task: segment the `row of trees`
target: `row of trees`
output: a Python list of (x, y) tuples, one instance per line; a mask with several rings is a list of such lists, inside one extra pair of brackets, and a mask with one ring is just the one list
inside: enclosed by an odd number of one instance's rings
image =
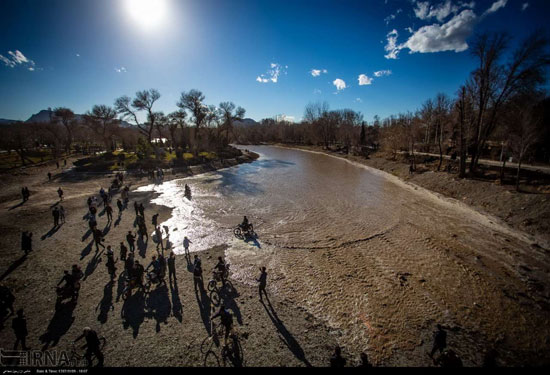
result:
[[(171, 147), (176, 150), (176, 157), (182, 159), (184, 151), (191, 151), (196, 155), (202, 151), (222, 151), (232, 139), (233, 123), (244, 118), (245, 109), (230, 102), (222, 102), (217, 106), (204, 104), (205, 96), (201, 91), (193, 89), (182, 93), (176, 104), (178, 109), (166, 115), (154, 108), (161, 95), (156, 89), (138, 91), (134, 97), (122, 96), (116, 99), (113, 106), (103, 105), (95, 105), (83, 115), (77, 115), (69, 108), (59, 107), (49, 111), (49, 122), (39, 123), (18, 123), (0, 128), (1, 135), (0, 148), (6, 150), (15, 150), (19, 155), (23, 164), (32, 162), (26, 155), (29, 150), (46, 147), (50, 148), (55, 158), (62, 150), (66, 151), (88, 149), (94, 145), (110, 152), (120, 145), (127, 150), (136, 150), (140, 138), (144, 140), (148, 149), (154, 150), (157, 154), (163, 139), (168, 139)], [(135, 126), (122, 126), (123, 122), (131, 124)], [(143, 112), (145, 119), (140, 121)]]
[(550, 64), (548, 51), (549, 41), (542, 32), (537, 31), (527, 38), (514, 49), (510, 51), (511, 39), (504, 33), (484, 34), (476, 37), (472, 45), (471, 53), (478, 63), (477, 67), (458, 90), (454, 99), (441, 93), (426, 101), (419, 110), (388, 117), (381, 121), (377, 116), (371, 124), (365, 124), (360, 113), (349, 110), (330, 111), (327, 103), (314, 103), (306, 106), (302, 122), (297, 124), (279, 123), (272, 120), (263, 120), (259, 129), (239, 128), (239, 136), (246, 142), (279, 142), (323, 145), (327, 147), (336, 144), (349, 150), (354, 146), (360, 150), (366, 146), (371, 149), (376, 149), (380, 146), (396, 155), (398, 151), (407, 151), (414, 156), (414, 151), (436, 152), (440, 155), (438, 169), (442, 168), (443, 154), (455, 153), (459, 162), (460, 177), (466, 176), (467, 168), (470, 174), (475, 174), (478, 168), (480, 157), (488, 157), (488, 146), (500, 150), (499, 158), (504, 162), (512, 154), (520, 164), (530, 151), (537, 150), (539, 159), (550, 162), (550, 117), (548, 111), (550, 101), (543, 90), (547, 78), (545, 70)]

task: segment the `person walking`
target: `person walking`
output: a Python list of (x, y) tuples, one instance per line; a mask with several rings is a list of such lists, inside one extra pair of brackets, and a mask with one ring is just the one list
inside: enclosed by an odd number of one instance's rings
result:
[(175, 283), (177, 281), (176, 277), (175, 262), (175, 255), (173, 251), (171, 251), (169, 257), (167, 261), (168, 264), (169, 278), (170, 283), (172, 283), (172, 276), (173, 278)]
[(189, 240), (187, 236), (185, 236), (183, 241), (183, 245), (185, 250), (186, 255), (190, 254), (189, 253), (189, 244), (193, 242)]
[(139, 212), (143, 218), (145, 218), (144, 213), (144, 208), (143, 203), (140, 203), (139, 208), (138, 206)]
[(20, 342), (23, 350), (30, 350), (26, 345), (26, 339), (28, 335), (27, 324), (26, 318), (25, 318), (23, 309), (19, 309), (17, 312), (17, 317), (14, 318), (12, 322), (12, 328), (16, 337), (16, 341), (14, 347), (14, 351)]
[(100, 341), (98, 336), (96, 332), (88, 327), (84, 327), (83, 334), (75, 339), (74, 342), (75, 343), (84, 337), (86, 341), (86, 350), (85, 357), (87, 361), (88, 367), (92, 367), (92, 355), (95, 355), (99, 362), (97, 366), (102, 367), (104, 362), (104, 358), (103, 354), (100, 349)]
[(47, 174), (48, 178), (48, 181), (52, 181), (51, 180), (52, 175), (51, 172), (48, 172)]
[(32, 232), (23, 231), (22, 233), (21, 246), (26, 256), (29, 252), (33, 251), (32, 250)]
[(120, 241), (120, 259), (123, 261), (127, 260), (126, 259), (127, 254), (128, 250), (122, 241), (121, 243)]
[(139, 214), (139, 206), (137, 202), (138, 201), (134, 201), (134, 206), (136, 218)]
[(61, 188), (60, 186), (57, 191), (60, 201), (64, 200), (63, 199), (63, 194), (64, 194), (62, 189)]
[(93, 236), (96, 247), (96, 252), (99, 251), (99, 246), (105, 247), (101, 242), (103, 241), (103, 232), (99, 229), (95, 229), (93, 232)]
[(128, 233), (126, 236), (127, 241), (129, 245), (129, 250), (132, 252), (136, 251), (135, 250), (135, 234), (134, 234), (130, 231), (128, 231)]
[(112, 221), (112, 214), (113, 210), (111, 206), (107, 203), (105, 209), (107, 216), (108, 222)]
[(22, 187), (21, 191), (23, 203), (24, 202), (26, 201), (26, 196), (25, 187)]
[(56, 206), (52, 212), (52, 214), (54, 221), (54, 227), (58, 227), (59, 225), (59, 218), (60, 214), (58, 206), (57, 208)]
[(115, 264), (116, 262), (114, 258), (114, 253), (112, 250), (110, 245), (108, 245), (107, 248), (107, 259), (106, 266), (108, 270), (110, 276), (113, 281), (116, 276), (116, 268)]
[(123, 205), (120, 199), (117, 199), (117, 205), (119, 216), (121, 216), (122, 215)]
[(159, 214), (157, 213), (152, 216), (152, 225), (155, 227), (157, 227), (158, 223), (158, 218)]
[(27, 186), (26, 188), (25, 186), (24, 191), (24, 199), (25, 201), (29, 199), (30, 195), (30, 192)]
[(60, 219), (62, 223), (65, 223), (65, 210), (63, 206), (61, 204), (59, 207)]
[(259, 278), (257, 280), (259, 283), (259, 293), (260, 301), (263, 301), (262, 296), (262, 291), (266, 296), (266, 298), (268, 298), (266, 290), (267, 278), (267, 276), (266, 267), (261, 267), (260, 269), (261, 273)]
[(155, 229), (155, 233), (157, 240), (157, 247), (156, 245), (157, 251), (159, 246), (160, 245), (162, 250), (164, 250), (162, 235), (162, 233), (159, 225)]

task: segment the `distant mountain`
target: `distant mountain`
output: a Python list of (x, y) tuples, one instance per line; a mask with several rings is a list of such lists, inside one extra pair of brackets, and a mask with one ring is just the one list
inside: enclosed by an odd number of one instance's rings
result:
[[(31, 122), (38, 123), (45, 123), (50, 122), (50, 113), (53, 118), (53, 111), (45, 110), (41, 110), (41, 111), (35, 114), (34, 114), (28, 119), (24, 122), (31, 123)], [(79, 114), (75, 114), (75, 117), (77, 121), (82, 123), (85, 121), (84, 116), (85, 115)], [(133, 125), (125, 121), (121, 121), (120, 125), (122, 126), (120, 127), (129, 127), (133, 126)], [(8, 121), (13, 121), (11, 120), (5, 120)]]
[(233, 124), (235, 126), (239, 126), (246, 127), (260, 124), (254, 120), (250, 118), (244, 118), (246, 119), (234, 121)]
[(23, 122), (18, 120), (2, 119), (0, 118), (0, 125), (9, 125), (14, 123)]

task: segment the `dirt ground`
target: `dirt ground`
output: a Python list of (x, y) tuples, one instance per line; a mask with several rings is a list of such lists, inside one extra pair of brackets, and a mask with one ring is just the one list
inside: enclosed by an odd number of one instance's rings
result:
[[(259, 302), (258, 289), (232, 280), (234, 289), (231, 293), (221, 292), (222, 300), (233, 313), (239, 345), (226, 357), (221, 356), (221, 347), (213, 345), (210, 352), (200, 347), (210, 331), (210, 316), (215, 306), (208, 292), (203, 293), (195, 289), (190, 265), (185, 256), (176, 256), (177, 283), (155, 288), (147, 295), (137, 292), (125, 301), (120, 297), (125, 284), (119, 276), (124, 267), (118, 260), (116, 278), (112, 283), (105, 266), (106, 256), (102, 248), (97, 252), (87, 231), (87, 197), (98, 194), (100, 187), (106, 188), (114, 176), (90, 176), (64, 177), (56, 167), (50, 165), (30, 169), (3, 177), (0, 201), (0, 222), (2, 241), (0, 248), (0, 283), (11, 289), (16, 298), (14, 309), (24, 308), (29, 332), (27, 344), (31, 349), (52, 350), (70, 350), (72, 342), (87, 325), (106, 338), (107, 342), (104, 352), (106, 366), (321, 366), (328, 365), (336, 340), (333, 332), (303, 309), (270, 293), (268, 304)], [(129, 205), (118, 219), (116, 206), (111, 224), (101, 210), (98, 215), (98, 228), (102, 228), (106, 238), (104, 244), (112, 246), (118, 259), (119, 244), (129, 229), (134, 231), (135, 215), (132, 205), (135, 200), (144, 204), (146, 222), (151, 233), (151, 216), (158, 211), (160, 223), (169, 218), (171, 209), (150, 204), (153, 193), (131, 193)], [(72, 304), (67, 300), (56, 307), (55, 286), (72, 264), (79, 264), (85, 274), (77, 304)], [(203, 263), (205, 285), (209, 280), (218, 256), (224, 256), (223, 246), (199, 253)], [(136, 258), (146, 267), (155, 253), (156, 244), (151, 238), (145, 243), (136, 242)], [(10, 325), (13, 315), (2, 321), (0, 332), (0, 348), (12, 349), (16, 339)], [(50, 209), (57, 204), (62, 204), (66, 212), (66, 222), (56, 230), (52, 230), (53, 220)], [(24, 257), (20, 243), (22, 230), (33, 231), (33, 252)], [(130, 185), (130, 191), (139, 186), (152, 183), (146, 179), (126, 178), (124, 183)], [(30, 200), (21, 205), (20, 190), (21, 186), (28, 186), (31, 193)], [(56, 191), (60, 185), (64, 191), (64, 200), (59, 202)], [(55, 176), (49, 183), (46, 175), (49, 170)], [(165, 179), (185, 177), (167, 175)], [(348, 358), (349, 364), (359, 358)]]

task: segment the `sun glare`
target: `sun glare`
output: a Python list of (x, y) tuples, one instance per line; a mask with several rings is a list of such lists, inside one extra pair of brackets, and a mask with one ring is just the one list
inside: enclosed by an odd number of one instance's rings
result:
[(167, 0), (125, 0), (125, 8), (127, 13), (132, 20), (142, 28), (148, 30), (155, 29), (161, 26), (167, 18)]

